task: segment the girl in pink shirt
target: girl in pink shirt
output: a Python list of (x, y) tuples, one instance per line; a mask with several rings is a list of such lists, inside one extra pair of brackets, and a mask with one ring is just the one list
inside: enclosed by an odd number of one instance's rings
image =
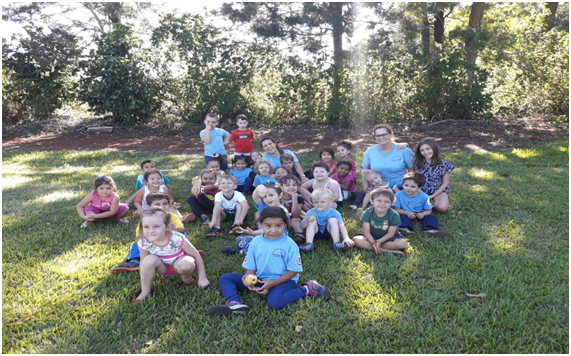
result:
[(114, 181), (111, 177), (104, 175), (99, 175), (94, 183), (94, 189), (81, 200), (76, 206), (76, 210), (78, 214), (84, 221), (81, 226), (83, 228), (87, 227), (94, 221), (100, 219), (116, 218), (123, 223), (130, 222), (124, 218), (127, 214), (129, 209), (126, 204), (120, 204), (120, 200), (119, 196), (116, 192), (117, 189)]

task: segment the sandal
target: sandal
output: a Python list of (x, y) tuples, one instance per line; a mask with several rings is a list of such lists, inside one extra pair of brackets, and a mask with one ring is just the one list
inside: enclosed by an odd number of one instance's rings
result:
[(136, 305), (142, 301), (142, 300), (136, 298), (136, 299), (131, 300), (130, 305), (134, 306), (135, 305)]
[(185, 222), (191, 222), (195, 220), (196, 216), (194, 213), (191, 213), (187, 215), (183, 217), (184, 218), (180, 221), (184, 223)]

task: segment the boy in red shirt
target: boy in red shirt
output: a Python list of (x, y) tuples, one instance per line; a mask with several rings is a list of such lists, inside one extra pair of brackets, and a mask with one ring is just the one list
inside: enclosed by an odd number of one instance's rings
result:
[(248, 118), (244, 115), (241, 114), (236, 117), (236, 122), (239, 128), (232, 132), (230, 136), (229, 141), (233, 141), (235, 145), (235, 149), (234, 156), (239, 155), (250, 156), (253, 150), (253, 146), (252, 142), (254, 139), (254, 132), (247, 128), (248, 124)]

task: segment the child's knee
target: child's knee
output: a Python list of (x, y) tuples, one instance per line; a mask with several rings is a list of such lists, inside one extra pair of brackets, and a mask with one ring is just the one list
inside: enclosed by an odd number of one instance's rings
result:
[(435, 205), (435, 210), (438, 212), (444, 212), (448, 210), (448, 204), (438, 204), (440, 205)]
[(193, 272), (195, 268), (195, 265), (194, 260), (191, 256), (190, 258), (185, 258), (177, 261), (174, 266), (175, 270), (178, 274), (188, 274)]
[(147, 255), (140, 263), (140, 268), (154, 268), (160, 259), (158, 256), (154, 255)]

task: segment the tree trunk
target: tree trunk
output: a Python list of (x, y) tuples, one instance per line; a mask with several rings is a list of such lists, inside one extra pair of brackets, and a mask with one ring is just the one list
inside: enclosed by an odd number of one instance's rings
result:
[(340, 114), (342, 110), (341, 105), (342, 105), (341, 100), (341, 73), (344, 69), (343, 46), (343, 34), (345, 30), (343, 22), (343, 3), (335, 2), (331, 2), (330, 7), (331, 20), (333, 39), (333, 79), (332, 96), (330, 104), (330, 115), (329, 120), (333, 122), (338, 122), (340, 118)]
[(443, 44), (444, 27), (445, 29), (444, 23), (445, 19), (444, 18), (444, 12), (439, 10), (435, 16), (435, 20), (433, 24), (434, 28), (434, 42), (437, 43)]
[(544, 21), (544, 31), (547, 32), (551, 30), (554, 26), (555, 22), (556, 14), (559, 2), (548, 2), (547, 1), (546, 6), (549, 12), (549, 14), (545, 16)]
[(477, 38), (476, 34), (481, 28), (481, 22), (485, 6), (485, 2), (474, 2), (472, 5), (469, 20), (469, 31), (465, 39), (465, 44), (467, 60), (469, 64), (467, 79), (467, 89), (470, 90), (473, 84), (475, 64), (478, 52)]
[(423, 56), (428, 56), (430, 52), (430, 24), (428, 18), (428, 3), (421, 3), (422, 9), (422, 20), (421, 37)]

